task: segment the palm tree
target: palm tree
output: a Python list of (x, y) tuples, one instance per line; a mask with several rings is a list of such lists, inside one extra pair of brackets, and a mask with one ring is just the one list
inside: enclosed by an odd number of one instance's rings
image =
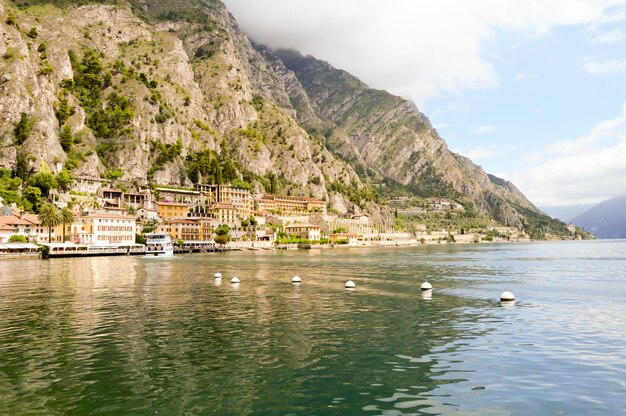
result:
[(61, 213), (58, 208), (54, 205), (49, 203), (45, 203), (40, 207), (38, 216), (40, 221), (41, 225), (48, 227), (49, 233), (49, 238), (48, 242), (51, 243), (51, 230), (52, 228), (62, 223), (62, 217)]
[(68, 224), (72, 224), (74, 221), (75, 217), (71, 210), (68, 208), (64, 208), (61, 212), (61, 218), (63, 226), (63, 241), (64, 243), (66, 239), (65, 235), (66, 233), (66, 229), (65, 225)]

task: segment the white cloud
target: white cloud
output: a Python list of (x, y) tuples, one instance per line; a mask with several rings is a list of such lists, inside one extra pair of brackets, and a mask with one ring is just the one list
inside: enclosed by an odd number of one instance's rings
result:
[(522, 155), (521, 158), (522, 162), (526, 163), (527, 164), (536, 164), (540, 162), (544, 159), (544, 155), (542, 152), (536, 151), (532, 151)]
[(471, 2), (444, 0), (433, 2), (420, 2), (412, 0), (344, 0), (340, 2), (333, 0), (224, 0), (245, 31), (256, 41), (275, 47), (293, 48), (327, 61), (358, 76), (365, 82), (377, 88), (384, 88), (402, 96), (411, 97), (420, 107), (430, 98), (441, 96), (460, 96), (465, 89), (495, 87), (498, 82), (498, 76), (489, 58), (495, 59), (486, 46), (500, 31), (515, 31), (532, 36), (542, 36), (556, 27), (570, 25), (590, 25), (610, 19), (611, 7), (620, 4), (626, 4), (626, 0), (556, 0), (548, 2), (541, 0), (479, 0)]
[(626, 38), (626, 36), (621, 29), (617, 28), (610, 31), (611, 32), (604, 33), (600, 35), (595, 36), (592, 40), (593, 43), (604, 44), (612, 44), (620, 42)]
[(531, 73), (529, 74), (527, 73), (521, 72), (516, 75), (515, 78), (516, 81), (527, 81), (533, 79), (535, 79), (539, 76), (535, 73)]
[(609, 75), (616, 75), (622, 73), (626, 73), (626, 60), (610, 59), (611, 60), (599, 61), (590, 61), (584, 64), (584, 68), (586, 72), (590, 75), (598, 76)]
[(504, 153), (504, 149), (499, 149), (492, 147), (477, 147), (479, 148), (470, 149), (466, 151), (458, 151), (455, 153), (459, 153), (465, 156), (474, 161), (488, 158), (498, 156)]
[(596, 203), (626, 191), (626, 120), (626, 102), (619, 117), (601, 122), (585, 136), (576, 140), (559, 142), (545, 151), (544, 158), (551, 153), (552, 157), (547, 161), (511, 175), (512, 180), (532, 201), (541, 206), (555, 206)]
[(478, 134), (485, 134), (493, 132), (496, 130), (496, 126), (492, 125), (478, 125), (480, 126), (475, 126), (473, 130), (473, 133)]

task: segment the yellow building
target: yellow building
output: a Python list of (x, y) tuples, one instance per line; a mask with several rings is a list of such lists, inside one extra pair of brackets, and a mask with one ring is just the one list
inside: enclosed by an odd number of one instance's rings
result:
[(296, 235), (300, 238), (316, 241), (319, 241), (321, 238), (321, 230), (319, 226), (311, 224), (290, 224), (285, 227), (285, 232), (289, 235)]
[(237, 219), (245, 219), (249, 218), (253, 211), (254, 204), (250, 191), (244, 188), (235, 187), (228, 185), (216, 185), (196, 184), (196, 190), (206, 195), (212, 206), (220, 204), (231, 204), (236, 210)]
[(324, 201), (311, 198), (282, 195), (266, 194), (258, 202), (258, 212), (262, 215), (266, 215), (270, 213), (284, 215), (294, 215), (313, 212), (326, 212), (326, 204)]
[(344, 232), (340, 233), (332, 233), (328, 235), (329, 243), (339, 243), (343, 242), (353, 246), (358, 244), (358, 234), (351, 232)]
[(208, 218), (198, 218), (196, 219), (181, 219), (167, 220), (157, 226), (157, 227), (155, 232), (169, 234), (173, 241), (179, 240), (188, 241), (211, 241), (214, 237), (213, 232), (215, 224), (215, 220)]
[(169, 234), (173, 241), (181, 240), (186, 241), (203, 241), (202, 228), (199, 222), (193, 220), (177, 219), (172, 220), (167, 220), (157, 226), (156, 232)]
[(208, 213), (213, 218), (221, 223), (234, 223), (239, 217), (237, 208), (233, 205), (229, 203), (217, 203), (210, 208)]
[(165, 219), (182, 218), (186, 218), (189, 212), (189, 205), (185, 203), (159, 201), (154, 203), (157, 209), (158, 216)]

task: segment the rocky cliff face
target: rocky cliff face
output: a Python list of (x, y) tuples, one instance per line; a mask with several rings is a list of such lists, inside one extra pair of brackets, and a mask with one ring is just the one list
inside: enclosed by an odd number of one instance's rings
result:
[(270, 62), (278, 61), (288, 70), (283, 83), (291, 86), (287, 91), (300, 122), (313, 134), (321, 138), (330, 149), (353, 163), (358, 171), (379, 182), (390, 180), (404, 186), (418, 195), (429, 196), (436, 195), (447, 196), (473, 206), (480, 212), (487, 213), (500, 221), (520, 227), (524, 226), (524, 218), (513, 205), (539, 212), (512, 184), (500, 180), (492, 181), (483, 170), (464, 157), (450, 152), (445, 142), (432, 127), (428, 119), (416, 109), (413, 103), (383, 91), (372, 89), (353, 76), (311, 56), (304, 56), (294, 51), (272, 51), (265, 48), (259, 48)]
[[(351, 205), (347, 197), (328, 190), (329, 184), (335, 182), (359, 191), (366, 188), (350, 165), (338, 159), (318, 140), (310, 136), (294, 119), (287, 92), (272, 68), (250, 43), (220, 2), (186, 2), (190, 9), (173, 9), (173, 4), (136, 1), (132, 4), (68, 6), (60, 8), (49, 2), (18, 8), (12, 3), (1, 0), (0, 5), (0, 63), (1, 165), (15, 169), (19, 159), (24, 160), (31, 172), (43, 170), (60, 171), (71, 161), (73, 175), (101, 176), (120, 168), (123, 180), (176, 185), (191, 185), (187, 159), (200, 152), (211, 152), (222, 163), (227, 153), (234, 163), (237, 177), (252, 183), (260, 192), (267, 177), (278, 176), (279, 191), (335, 200), (340, 208)], [(71, 127), (75, 142), (70, 149), (61, 147), (60, 136), (64, 126)], [(17, 141), (14, 130), (24, 116), (30, 124), (26, 136)], [(62, 105), (68, 109), (66, 116), (58, 116)]]
[(368, 87), (353, 76), (312, 57), (289, 51), (273, 51), (249, 41), (222, 3), (216, 0), (134, 0), (103, 3), (62, 0), (0, 1), (0, 166), (12, 168), (22, 177), (42, 170), (70, 172), (75, 175), (106, 176), (132, 182), (188, 186), (199, 181), (238, 180), (249, 182), (257, 193), (271, 187), (277, 191), (326, 199), (339, 213), (358, 205), (376, 214), (381, 221), (389, 218), (378, 207), (372, 184), (393, 184), (421, 196), (447, 196), (509, 225), (524, 226), (526, 221), (519, 208), (539, 212), (512, 184), (490, 177), (468, 159), (452, 153), (427, 120), (410, 101)]

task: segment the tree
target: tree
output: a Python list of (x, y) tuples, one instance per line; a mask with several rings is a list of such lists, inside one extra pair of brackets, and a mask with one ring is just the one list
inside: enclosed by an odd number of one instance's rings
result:
[(27, 186), (24, 190), (22, 195), (24, 199), (30, 203), (34, 212), (37, 212), (44, 201), (42, 193), (40, 189), (32, 186)]
[(71, 210), (68, 208), (64, 208), (61, 212), (61, 218), (63, 226), (63, 242), (67, 241), (66, 240), (66, 227), (65, 229), (66, 224), (72, 224), (74, 221), (75, 217)]
[(41, 225), (48, 227), (49, 234), (49, 238), (48, 242), (51, 243), (51, 233), (52, 227), (56, 227), (58, 225), (63, 221), (61, 213), (59, 209), (55, 205), (48, 203), (41, 205), (38, 216)]
[(215, 234), (216, 234), (219, 236), (228, 235), (230, 228), (227, 224), (222, 224), (215, 230)]
[(63, 190), (64, 191), (68, 191), (74, 180), (72, 175), (67, 169), (63, 169), (57, 174), (55, 178), (58, 184), (59, 188)]
[(217, 235), (214, 239), (215, 243), (222, 245), (222, 246), (227, 244), (229, 241), (229, 236), (227, 235)]
[(214, 241), (218, 244), (223, 245), (227, 244), (230, 239), (229, 235), (228, 234), (230, 230), (229, 226), (225, 224), (221, 224), (215, 231), (216, 236), (217, 235), (214, 239)]
[(61, 146), (65, 152), (69, 152), (72, 146), (74, 141), (72, 132), (72, 128), (68, 125), (65, 125), (62, 130), (59, 136), (59, 141)]
[(35, 119), (31, 116), (26, 113), (22, 112), (21, 114), (20, 121), (16, 125), (13, 132), (15, 139), (15, 144), (20, 145), (26, 141), (30, 135), (32, 131), (35, 124)]
[(29, 185), (34, 186), (40, 189), (43, 195), (47, 197), (51, 189), (55, 189), (59, 186), (57, 181), (54, 175), (50, 172), (40, 172), (30, 177), (29, 181)]

